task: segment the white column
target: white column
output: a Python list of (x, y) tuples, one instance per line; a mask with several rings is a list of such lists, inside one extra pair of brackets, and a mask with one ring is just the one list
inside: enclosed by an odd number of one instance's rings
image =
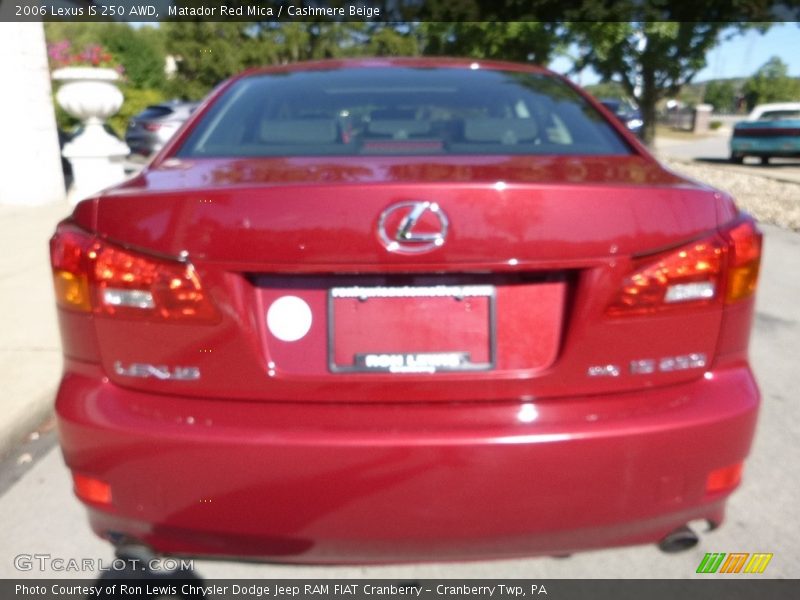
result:
[(0, 204), (36, 205), (65, 200), (64, 184), (46, 52), (43, 23), (20, 23), (0, 22), (0, 116)]
[(123, 160), (131, 151), (126, 144), (105, 131), (103, 126), (106, 119), (117, 113), (123, 103), (123, 94), (115, 85), (120, 76), (114, 69), (85, 67), (69, 67), (54, 71), (51, 78), (61, 84), (56, 96), (60, 106), (83, 123), (83, 130), (65, 145), (62, 153), (71, 163), (74, 180), (69, 200), (74, 203), (94, 195), (102, 189), (121, 182), (125, 177)]

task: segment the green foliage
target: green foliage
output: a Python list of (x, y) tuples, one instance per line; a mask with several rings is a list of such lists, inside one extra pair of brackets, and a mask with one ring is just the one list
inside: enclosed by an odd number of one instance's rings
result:
[(685, 86), (680, 89), (676, 95), (678, 100), (688, 107), (693, 108), (698, 105), (703, 103), (703, 99), (702, 90), (699, 88), (689, 86)]
[[(569, 23), (569, 29), (579, 47), (580, 57), (576, 63), (576, 71), (591, 65), (605, 80), (615, 79), (621, 82), (626, 92), (635, 98), (641, 109), (645, 123), (644, 138), (647, 143), (652, 142), (655, 132), (656, 103), (661, 99), (678, 94), (706, 64), (706, 54), (725, 37), (729, 37), (749, 27), (756, 27), (763, 31), (770, 26), (747, 23), (729, 23), (730, 19), (744, 11), (735, 1), (708, 0), (702, 3), (675, 6), (685, 20), (668, 20), (673, 9), (659, 3), (645, 3), (637, 9), (636, 2), (620, 2), (604, 10), (599, 9), (598, 21), (584, 21)], [(637, 21), (631, 19), (637, 16), (653, 20)], [(606, 22), (614, 18), (618, 22)]]
[(391, 24), (350, 22), (240, 23), (193, 22), (189, 23), (166, 23), (162, 25), (165, 34), (167, 52), (176, 58), (177, 72), (166, 88), (170, 95), (187, 99), (200, 99), (223, 80), (251, 67), (302, 61), (355, 56), (376, 56), (418, 55), (419, 49), (415, 28), (411, 26), (397, 27)]
[(124, 74), (127, 81), (131, 86), (144, 89), (151, 88), (162, 89), (165, 83), (165, 52), (157, 29), (149, 27), (143, 27), (136, 30), (124, 24), (116, 24), (104, 30), (102, 34), (103, 45), (118, 58), (125, 70)]
[(725, 80), (716, 80), (708, 83), (705, 89), (703, 100), (704, 103), (712, 105), (715, 112), (722, 113), (730, 113), (735, 111), (736, 105), (736, 89), (732, 82)]
[(410, 30), (404, 33), (393, 27), (385, 26), (377, 29), (368, 37), (366, 43), (362, 47), (366, 56), (415, 56), (420, 54), (420, 50), (418, 40), (413, 31)]
[(596, 84), (585, 86), (585, 89), (595, 97), (601, 99), (607, 98), (624, 100), (629, 97), (624, 88), (619, 82), (611, 81), (607, 81)]
[(123, 65), (125, 77), (130, 85), (141, 88), (163, 88), (165, 81), (164, 71), (165, 51), (162, 39), (163, 34), (159, 28), (143, 27), (136, 29), (125, 23), (107, 23), (56, 22), (44, 24), (47, 42), (51, 44), (68, 40), (73, 48), (79, 51), (95, 45), (101, 46), (112, 54), (116, 63)]
[(800, 81), (788, 76), (788, 66), (778, 57), (772, 57), (769, 61), (760, 67), (753, 77), (747, 80), (744, 85), (743, 90), (748, 109), (752, 109), (756, 105), (770, 102), (791, 101), (800, 101)]
[(556, 22), (501, 22), (428, 22), (420, 24), (420, 34), (425, 41), (422, 53), (428, 55), (465, 56), (482, 59), (498, 59), (541, 64), (547, 64), (554, 55), (566, 46), (561, 25)]
[(102, 44), (103, 40), (102, 35), (105, 30), (115, 25), (109, 23), (71, 22), (45, 22), (44, 25), (46, 41), (52, 43), (65, 40), (69, 40), (75, 48), (82, 49), (93, 44)]
[[(202, 98), (212, 88), (225, 79), (249, 67), (273, 62), (277, 57), (275, 51), (259, 33), (257, 26), (251, 23), (237, 22), (202, 22), (163, 23), (161, 27), (164, 31), (167, 52), (175, 58), (178, 72), (168, 81), (167, 90), (170, 95), (181, 98), (195, 100)], [(292, 43), (302, 47), (306, 42), (301, 24), (292, 24), (295, 29), (286, 32)]]

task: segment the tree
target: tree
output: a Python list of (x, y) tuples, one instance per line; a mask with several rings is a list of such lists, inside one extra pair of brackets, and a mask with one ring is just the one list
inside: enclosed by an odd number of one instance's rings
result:
[(762, 16), (766, 20), (772, 7), (768, 0), (706, 0), (701, 3), (665, 3), (656, 1), (623, 0), (609, 5), (599, 5), (592, 9), (593, 20), (574, 21), (568, 24), (569, 30), (579, 47), (580, 54), (575, 66), (577, 72), (590, 65), (605, 79), (614, 79), (620, 81), (628, 94), (634, 97), (640, 106), (645, 124), (644, 141), (652, 143), (655, 132), (656, 103), (661, 99), (676, 95), (706, 64), (706, 54), (722, 40), (733, 36), (748, 28), (766, 31), (771, 24), (740, 20)]
[(713, 106), (715, 112), (722, 113), (734, 112), (736, 107), (736, 88), (730, 81), (724, 80), (715, 80), (709, 82), (706, 86), (703, 99), (704, 102)]
[(547, 64), (556, 52), (564, 46), (563, 27), (558, 22), (546, 22), (527, 21), (523, 22), (427, 22), (420, 24), (420, 34), (424, 41), (423, 54), (431, 55), (466, 56), (481, 59), (497, 59)]
[(754, 75), (745, 82), (743, 89), (744, 96), (749, 109), (752, 109), (755, 105), (769, 102), (792, 101), (800, 101), (800, 81), (788, 75), (788, 67), (779, 57), (773, 56), (769, 61), (760, 67)]
[(415, 56), (420, 53), (420, 49), (416, 29), (409, 26), (401, 28), (389, 26), (380, 26), (367, 32), (365, 43), (362, 47), (365, 55), (372, 56)]
[(44, 23), (45, 35), (47, 43), (59, 42), (68, 39), (74, 48), (82, 49), (92, 44), (98, 44), (102, 43), (102, 37), (105, 31), (114, 25), (107, 23), (103, 23), (58, 21)]
[(125, 75), (129, 85), (139, 89), (163, 89), (165, 82), (165, 60), (166, 56), (161, 37), (162, 33), (159, 29), (151, 27), (142, 27), (136, 30), (126, 24), (112, 24), (102, 32), (101, 38), (103, 45), (119, 59), (125, 70)]
[(626, 91), (620, 83), (613, 81), (607, 81), (599, 83), (585, 86), (586, 91), (587, 91), (597, 98), (626, 99), (627, 97)]
[(198, 21), (194, 22), (169, 22), (161, 24), (166, 40), (166, 52), (176, 60), (177, 71), (167, 85), (172, 96), (194, 100), (200, 99), (212, 88), (223, 80), (247, 68), (276, 61), (277, 57), (275, 49), (259, 34), (252, 23), (240, 22), (225, 22)]
[(382, 23), (305, 21), (285, 23), (273, 21), (257, 23), (186, 22), (161, 24), (165, 32), (167, 51), (176, 58), (177, 72), (169, 84), (173, 95), (189, 99), (198, 99), (223, 80), (247, 68), (301, 61), (369, 55), (415, 55), (419, 53), (417, 37), (413, 26)]

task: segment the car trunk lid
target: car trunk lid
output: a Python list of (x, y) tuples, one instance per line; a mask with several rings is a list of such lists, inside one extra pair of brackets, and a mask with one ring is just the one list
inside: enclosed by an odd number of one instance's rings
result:
[[(215, 325), (142, 323), (99, 317), (96, 324), (104, 365), (115, 383), (162, 392), (289, 401), (470, 401), (609, 392), (677, 382), (698, 376), (713, 355), (722, 312), (713, 306), (665, 315), (611, 319), (604, 312), (636, 257), (656, 253), (714, 232), (718, 211), (713, 192), (682, 180), (643, 158), (499, 158), (492, 168), (473, 158), (422, 161), (406, 158), (331, 163), (332, 159), (176, 162), (140, 176), (125, 187), (95, 202), (94, 227), (108, 241), (160, 256), (188, 257), (221, 310), (223, 320)], [(434, 202), (449, 220), (445, 242), (425, 252), (395, 252), (382, 239), (381, 216), (391, 206), (412, 202)], [(700, 355), (691, 368), (634, 375), (602, 373), (603, 367), (647, 359), (672, 359)], [(131, 377), (129, 364), (193, 367), (203, 374), (200, 381)], [(270, 322), (270, 312), (279, 302), (293, 304)], [(288, 321), (290, 334), (280, 330)]]

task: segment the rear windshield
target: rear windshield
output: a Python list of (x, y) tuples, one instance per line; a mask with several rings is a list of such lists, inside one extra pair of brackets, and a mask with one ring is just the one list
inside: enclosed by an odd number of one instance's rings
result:
[(763, 121), (780, 120), (792, 119), (796, 119), (800, 118), (800, 110), (781, 110), (777, 111), (770, 111), (762, 113), (758, 119)]
[(196, 126), (177, 154), (184, 157), (233, 157), (340, 155), (523, 154), (611, 155), (632, 153), (629, 147), (598, 112), (561, 80), (545, 75), (487, 70), (483, 69), (395, 68), (358, 68), (254, 75), (238, 81), (230, 87)]

